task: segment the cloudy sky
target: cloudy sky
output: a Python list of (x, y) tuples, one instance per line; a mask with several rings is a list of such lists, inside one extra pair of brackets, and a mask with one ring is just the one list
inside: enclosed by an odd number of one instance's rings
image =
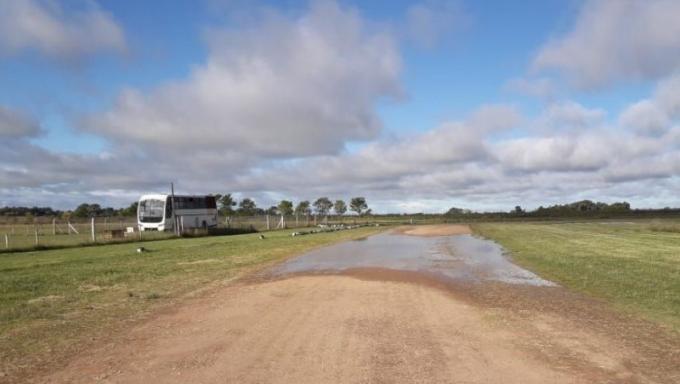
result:
[(346, 198), (362, 194), (377, 212), (442, 212), (452, 205), (480, 210), (509, 209), (518, 204), (528, 208), (586, 198), (608, 202), (626, 200), (636, 207), (680, 206), (680, 22), (680, 2), (673, 0), (634, 0), (439, 1), (243, 1), (239, 0), (163, 1), (75, 0), (0, 0), (0, 205), (46, 205), (67, 209), (85, 201), (115, 206), (127, 205), (144, 193), (168, 191), (171, 180), (184, 193), (233, 193), (240, 197), (253, 197), (263, 207), (282, 199)]

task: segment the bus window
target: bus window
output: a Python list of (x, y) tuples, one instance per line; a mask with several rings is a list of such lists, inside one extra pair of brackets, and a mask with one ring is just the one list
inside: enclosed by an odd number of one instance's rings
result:
[(148, 200), (144, 200), (139, 203), (139, 207), (138, 209), (140, 222), (151, 223), (159, 223), (163, 221), (163, 216), (164, 202), (161, 200), (150, 199)]

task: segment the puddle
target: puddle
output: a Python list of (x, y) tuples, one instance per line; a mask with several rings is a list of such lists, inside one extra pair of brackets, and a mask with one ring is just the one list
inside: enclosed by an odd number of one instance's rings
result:
[(504, 256), (502, 247), (494, 242), (469, 235), (463, 235), (432, 237), (421, 237), (392, 234), (381, 234), (355, 241), (345, 242), (316, 250), (287, 261), (274, 268), (271, 273), (276, 276), (305, 272), (330, 273), (360, 268), (383, 268), (440, 275), (448, 279), (476, 282), (495, 281), (513, 284), (524, 284), (538, 286), (556, 286), (551, 282), (543, 279), (511, 262)]

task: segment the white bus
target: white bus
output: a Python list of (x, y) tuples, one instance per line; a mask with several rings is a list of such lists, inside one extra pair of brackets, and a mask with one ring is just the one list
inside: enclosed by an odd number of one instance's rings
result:
[(138, 226), (140, 231), (170, 231), (175, 229), (175, 221), (182, 229), (199, 228), (208, 228), (217, 226), (217, 216), (218, 214), (215, 197), (213, 196), (198, 196), (176, 195), (174, 197), (174, 208), (172, 203), (173, 199), (171, 195), (158, 194), (142, 195), (139, 201), (137, 214), (138, 220)]

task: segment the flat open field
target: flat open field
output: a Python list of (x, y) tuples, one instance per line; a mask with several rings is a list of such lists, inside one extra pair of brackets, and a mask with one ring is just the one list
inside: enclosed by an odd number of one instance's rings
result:
[(513, 260), (545, 277), (575, 290), (606, 299), (620, 308), (643, 314), (650, 318), (670, 326), (680, 331), (680, 225), (673, 222), (628, 221), (624, 222), (542, 224), (505, 223), (501, 224), (477, 224), (473, 226), (475, 232), (499, 242), (511, 253)]
[[(293, 238), (277, 232), (260, 241), (255, 235), (220, 238), (183, 239), (146, 243), (152, 252), (140, 255), (132, 253), (132, 244), (0, 256), (3, 290), (3, 319), (15, 317), (3, 331), (3, 381), (144, 383), (150, 380), (166, 383), (204, 382), (277, 383), (392, 382), (541, 383), (677, 383), (680, 379), (680, 336), (665, 326), (674, 314), (660, 315), (644, 306), (644, 294), (620, 310), (618, 298), (587, 289), (573, 290), (561, 263), (525, 270), (509, 262), (495, 243), (469, 235), (469, 227), (441, 226), (407, 227), (386, 234), (372, 228)], [(653, 236), (651, 228), (609, 229), (610, 224), (560, 224), (569, 237), (580, 237), (583, 244), (572, 252), (589, 252), (590, 236), (604, 233), (612, 237)], [(493, 224), (474, 228), (505, 243), (510, 239), (537, 242), (549, 235), (532, 237), (528, 234), (549, 230), (538, 224), (534, 231), (519, 224)], [(621, 265), (623, 275), (629, 266), (612, 261), (601, 267), (588, 268), (591, 278), (606, 279)], [(559, 237), (543, 243), (536, 259), (556, 257), (550, 244), (565, 241)], [(37, 372), (20, 365), (43, 364)], [(661, 280), (675, 277), (650, 271)], [(678, 259), (669, 258), (665, 264), (677, 267)], [(670, 241), (663, 250), (680, 249)], [(614, 257), (604, 252), (589, 258)], [(5, 285), (6, 276), (16, 278)], [(348, 238), (362, 241), (338, 242)]]

